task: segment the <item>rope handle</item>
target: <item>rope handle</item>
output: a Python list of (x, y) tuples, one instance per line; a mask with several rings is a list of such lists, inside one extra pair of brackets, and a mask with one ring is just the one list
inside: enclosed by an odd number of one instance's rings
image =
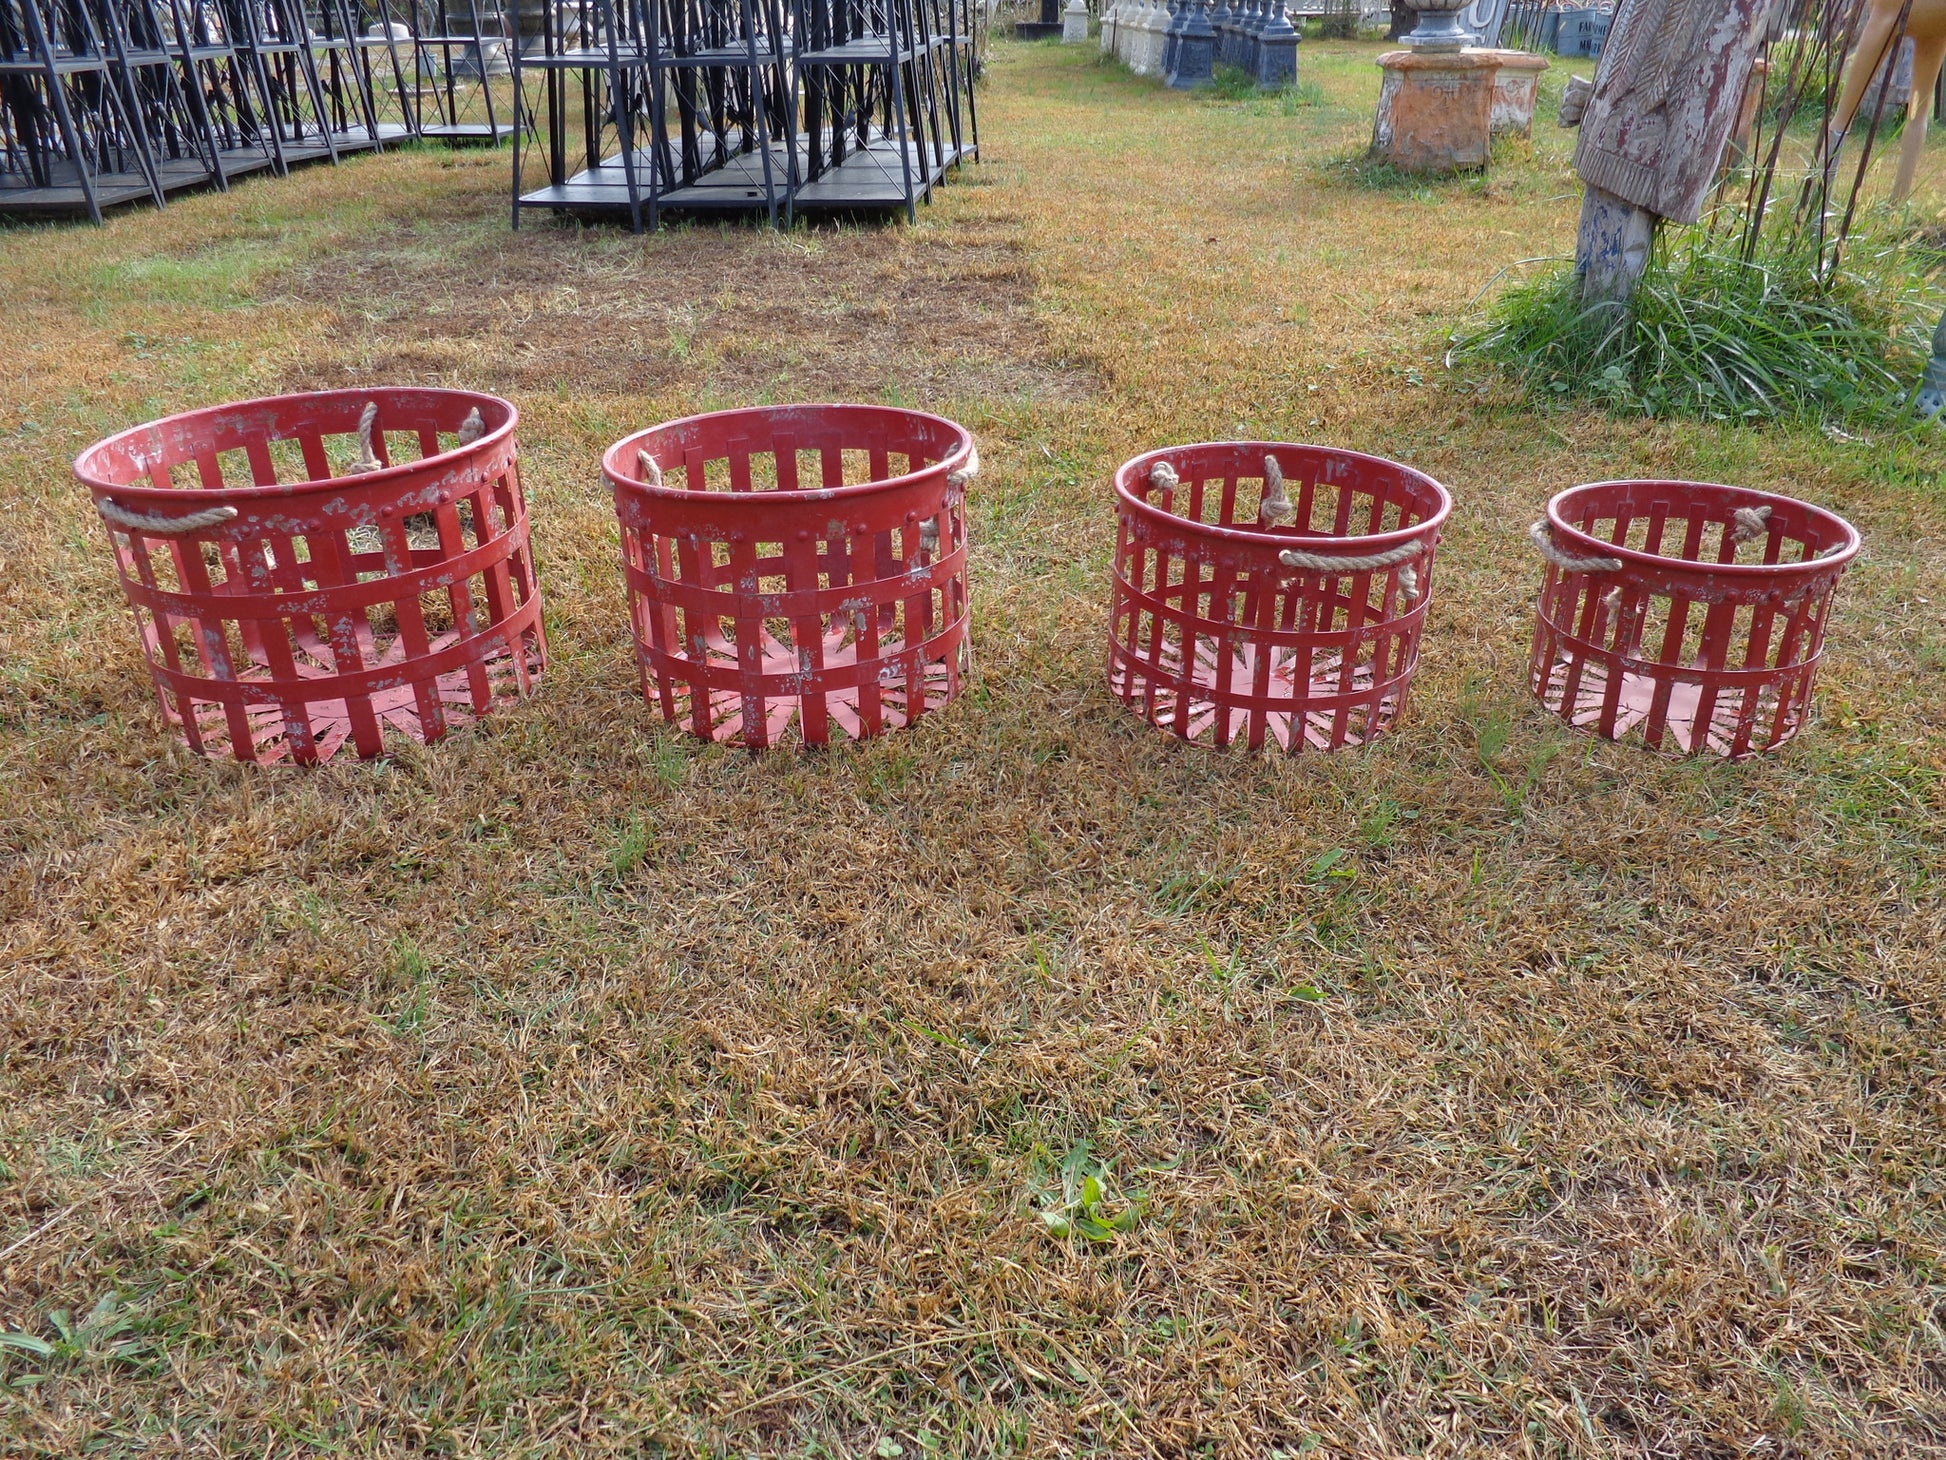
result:
[(1733, 525), (1730, 536), (1733, 543), (1740, 545), (1751, 541), (1767, 532), (1773, 507), (1766, 505), (1736, 508), (1733, 512)]
[(1623, 565), (1621, 559), (1605, 556), (1577, 557), (1566, 552), (1555, 543), (1550, 527), (1545, 520), (1536, 520), (1527, 531), (1530, 541), (1547, 561), (1564, 572), (1579, 573), (1612, 572), (1619, 571)]
[(384, 464), (375, 454), (373, 443), (373, 432), (378, 410), (376, 401), (369, 401), (361, 414), (357, 428), (360, 448), (360, 457), (349, 464), (344, 471), (348, 475), (365, 474), (382, 469)]
[(97, 502), (97, 508), (101, 516), (112, 524), (154, 536), (181, 535), (214, 527), (233, 520), (240, 514), (234, 506), (216, 506), (177, 517), (136, 513), (105, 499)]
[(1428, 548), (1423, 541), (1413, 541), (1379, 553), (1355, 556), (1335, 556), (1294, 549), (1279, 551), (1279, 561), (1294, 569), (1332, 573), (1346, 574), (1385, 569), (1407, 562), (1423, 554)]
[[(664, 484), (661, 468), (650, 453), (644, 448), (637, 452), (638, 469), (644, 481), (652, 487), (662, 488)], [(948, 474), (947, 481), (950, 486), (963, 487), (967, 481), (979, 473), (981, 464), (976, 443), (971, 449), (967, 460), (963, 467)]]
[(1353, 556), (1334, 556), (1295, 549), (1281, 550), (1278, 555), (1280, 562), (1289, 568), (1331, 574), (1350, 574), (1398, 567), (1397, 582), (1402, 601), (1408, 609), (1420, 599), (1418, 571), (1410, 562), (1427, 551), (1429, 544), (1415, 540), (1378, 553)]
[(1259, 523), (1268, 529), (1295, 524), (1297, 512), (1288, 495), (1286, 481), (1280, 466), (1275, 457), (1266, 455), (1264, 459), (1265, 483), (1260, 499)]
[(963, 467), (948, 474), (947, 482), (950, 487), (963, 488), (970, 479), (978, 475), (981, 469), (981, 462), (976, 442), (971, 446), (967, 460)]

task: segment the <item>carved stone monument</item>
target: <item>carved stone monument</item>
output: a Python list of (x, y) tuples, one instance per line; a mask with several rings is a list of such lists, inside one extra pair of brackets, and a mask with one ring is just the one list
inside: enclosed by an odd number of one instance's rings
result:
[(1655, 228), (1661, 220), (1694, 222), (1718, 177), (1726, 145), (1739, 118), (1747, 80), (1775, 0), (1622, 0), (1582, 116), (1575, 163), (1586, 187), (1576, 257), (1586, 298), (1626, 298), (1646, 265)]
[(1088, 39), (1089, 13), (1084, 0), (1069, 0), (1062, 13), (1063, 22), (1062, 39), (1063, 44), (1083, 44)]

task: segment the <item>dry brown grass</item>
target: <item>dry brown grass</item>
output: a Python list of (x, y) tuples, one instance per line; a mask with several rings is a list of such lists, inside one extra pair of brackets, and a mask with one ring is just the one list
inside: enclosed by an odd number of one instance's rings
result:
[[(1173, 99), (1057, 49), (1002, 50), (983, 102), (990, 159), (907, 230), (504, 233), (504, 157), (395, 155), (74, 231), (0, 233), (0, 597), (0, 910), (0, 1327), (51, 1335), (48, 1314), (119, 1294), (137, 1348), (0, 1391), (6, 1454), (910, 1455), (1909, 1455), (1946, 1452), (1942, 850), (1946, 557), (1938, 446), (1526, 413), (1427, 358), (1494, 262), (1563, 246), (1575, 201), (1556, 137), (1476, 185), (1374, 191), (1325, 161), (1363, 141), (1372, 47), (1308, 45), (1328, 102), (1294, 112)], [(187, 758), (157, 728), (102, 545), (64, 459), (116, 425), (243, 391), (404, 375), (460, 379), (519, 401), (556, 664), (543, 696), (478, 733), (388, 764), (269, 776)], [(723, 754), (648, 725), (628, 658), (613, 526), (594, 453), (624, 430), (704, 404), (762, 396), (887, 395), (946, 410), (976, 429), (989, 467), (975, 498), (977, 681), (963, 702), (913, 733), (823, 756)], [(1116, 708), (1100, 684), (1110, 466), (1143, 445), (1241, 431), (1374, 448), (1433, 471), (1456, 490), (1415, 706), (1398, 736), (1367, 753), (1283, 763), (1179, 750)], [(1534, 564), (1519, 531), (1559, 484), (1655, 471), (1779, 484), (1850, 514), (1870, 544), (1842, 590), (1818, 724), (1774, 763), (1679, 764), (1558, 732), (1520, 690)], [(1142, 1219), (1115, 1243), (1055, 1240), (1035, 1215), (1083, 1141)]]

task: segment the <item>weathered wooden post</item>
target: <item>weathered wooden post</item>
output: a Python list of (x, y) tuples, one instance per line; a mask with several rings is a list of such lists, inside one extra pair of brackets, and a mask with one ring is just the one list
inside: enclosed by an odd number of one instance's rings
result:
[(1583, 113), (1575, 163), (1585, 185), (1577, 252), (1585, 299), (1626, 299), (1646, 266), (1656, 227), (1663, 220), (1694, 223), (1717, 178), (1725, 147), (1738, 117), (1747, 80), (1775, 0), (1623, 0)]

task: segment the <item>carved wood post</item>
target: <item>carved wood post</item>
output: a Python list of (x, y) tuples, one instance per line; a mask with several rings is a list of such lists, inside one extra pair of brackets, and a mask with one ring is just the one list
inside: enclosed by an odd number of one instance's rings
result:
[(1591, 184), (1585, 184), (1576, 253), (1577, 271), (1581, 274), (1583, 299), (1590, 302), (1601, 299), (1627, 300), (1644, 271), (1659, 220), (1657, 215)]
[(1575, 161), (1586, 188), (1576, 255), (1586, 298), (1627, 298), (1641, 276), (1658, 221), (1695, 222), (1719, 172), (1724, 149), (1740, 113), (1747, 79), (1776, 0), (1622, 0), (1586, 104)]

